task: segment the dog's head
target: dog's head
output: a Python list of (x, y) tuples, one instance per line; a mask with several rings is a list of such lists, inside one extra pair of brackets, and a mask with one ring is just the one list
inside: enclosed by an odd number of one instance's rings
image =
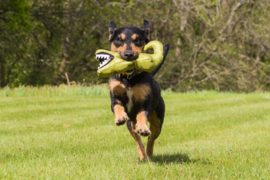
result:
[(151, 23), (146, 20), (144, 20), (145, 29), (141, 29), (137, 27), (122, 27), (117, 29), (115, 24), (114, 21), (111, 21), (108, 26), (110, 34), (109, 38), (109, 42), (111, 42), (111, 51), (114, 52), (118, 52), (123, 60), (130, 61), (135, 60), (138, 58), (138, 54), (142, 52), (145, 45), (146, 44), (150, 41), (149, 38), (149, 32), (151, 28)]

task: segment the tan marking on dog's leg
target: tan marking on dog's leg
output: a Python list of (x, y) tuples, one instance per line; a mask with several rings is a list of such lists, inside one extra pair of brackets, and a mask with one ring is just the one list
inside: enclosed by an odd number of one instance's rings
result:
[(147, 148), (147, 154), (150, 158), (153, 155), (153, 151), (155, 139), (157, 139), (159, 135), (161, 130), (160, 127), (160, 120), (157, 116), (155, 111), (153, 112), (152, 112), (148, 119), (148, 120), (150, 124), (151, 135), (148, 137)]
[(136, 120), (137, 120), (136, 128), (136, 132), (142, 136), (148, 136), (152, 133), (151, 132), (147, 126), (147, 118), (146, 113), (145, 111), (141, 111), (141, 112), (137, 114)]
[(133, 94), (135, 101), (144, 101), (146, 99), (147, 95), (151, 93), (151, 90), (149, 86), (144, 84), (140, 84), (138, 85), (137, 85), (132, 88), (133, 90), (134, 96)]
[[(122, 106), (120, 100), (119, 102), (115, 102), (118, 103), (113, 108), (115, 116), (115, 123), (117, 126), (122, 125), (126, 122), (129, 118), (126, 112), (125, 111), (124, 107)], [(126, 92), (125, 85), (119, 81), (114, 79), (111, 79), (109, 83), (109, 88), (112, 94), (117, 96), (121, 96), (125, 94)]]
[(135, 128), (135, 126), (134, 122), (130, 121), (127, 121), (127, 127), (130, 133), (135, 140), (136, 144), (136, 147), (140, 157), (140, 161), (141, 160), (148, 158), (147, 154), (146, 154), (144, 146), (141, 140), (141, 137), (137, 134), (134, 132)]
[(126, 112), (125, 111), (124, 107), (118, 104), (117, 103), (114, 107), (115, 121), (115, 123), (117, 126), (122, 125), (128, 120), (129, 120), (129, 118)]
[(111, 79), (109, 82), (109, 88), (111, 92), (115, 95), (120, 96), (124, 94), (126, 92), (125, 85), (119, 81), (114, 79)]

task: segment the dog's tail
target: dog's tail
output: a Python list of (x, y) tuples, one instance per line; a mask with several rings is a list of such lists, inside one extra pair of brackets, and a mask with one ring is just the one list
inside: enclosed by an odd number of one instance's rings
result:
[(152, 77), (153, 76), (159, 71), (163, 64), (165, 60), (167, 54), (169, 50), (170, 44), (166, 44), (163, 48), (163, 59), (160, 65), (155, 68), (151, 73)]

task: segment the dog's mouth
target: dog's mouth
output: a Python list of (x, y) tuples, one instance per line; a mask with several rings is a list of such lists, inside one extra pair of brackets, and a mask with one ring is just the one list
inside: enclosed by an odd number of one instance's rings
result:
[(114, 58), (114, 56), (110, 54), (103, 52), (98, 53), (96, 55), (96, 59), (100, 62), (100, 66), (99, 64), (98, 68), (99, 69), (105, 66), (111, 62)]

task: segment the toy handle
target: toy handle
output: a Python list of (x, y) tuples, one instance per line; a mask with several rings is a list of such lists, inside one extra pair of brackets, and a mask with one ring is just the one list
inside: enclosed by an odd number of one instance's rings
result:
[(151, 72), (162, 62), (163, 58), (163, 46), (161, 42), (157, 41), (151, 41), (144, 47), (144, 51), (148, 51), (146, 50), (151, 49), (155, 50), (153, 54), (141, 53), (140, 53), (138, 58), (135, 62), (135, 68), (138, 70), (146, 71), (147, 72)]
[(164, 62), (170, 47), (170, 44), (166, 44), (163, 48), (163, 59), (161, 63), (151, 72), (152, 76), (153, 76), (159, 71), (162, 66)]

